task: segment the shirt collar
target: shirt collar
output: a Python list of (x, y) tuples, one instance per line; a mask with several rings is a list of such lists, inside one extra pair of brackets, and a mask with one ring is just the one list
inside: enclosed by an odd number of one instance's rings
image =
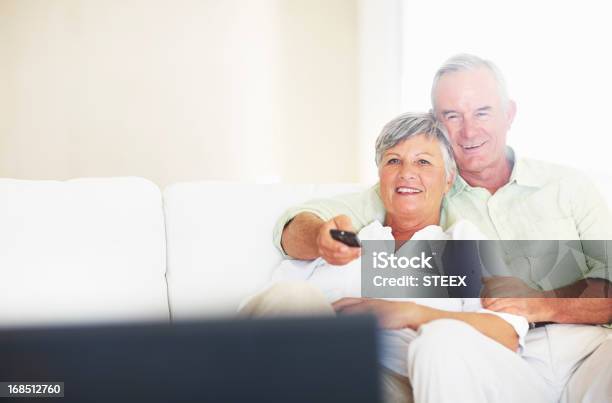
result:
[(528, 161), (522, 158), (518, 158), (515, 152), (512, 148), (508, 147), (506, 154), (508, 159), (513, 162), (513, 167), (509, 181), (509, 183), (517, 183), (518, 185), (532, 187), (540, 187), (545, 184), (542, 182), (543, 176), (534, 171), (533, 167), (529, 163)]
[[(513, 166), (508, 184), (515, 183), (519, 185), (536, 187), (542, 185), (537, 179), (538, 175), (534, 175), (534, 174), (524, 159), (518, 158), (515, 151), (509, 146), (506, 149), (506, 158), (510, 161)], [(467, 192), (476, 188), (470, 185), (458, 174), (448, 195), (451, 197), (467, 190)]]

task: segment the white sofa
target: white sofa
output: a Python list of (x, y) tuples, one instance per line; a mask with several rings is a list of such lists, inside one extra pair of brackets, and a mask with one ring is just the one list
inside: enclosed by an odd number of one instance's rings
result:
[(242, 299), (262, 286), (281, 257), (272, 244), (272, 229), (276, 219), (288, 206), (307, 199), (362, 189), (360, 185), (260, 185), (210, 182), (175, 184), (162, 191), (154, 184), (142, 178), (89, 179), (62, 182), (0, 179), (0, 327), (129, 321), (176, 320), (233, 314)]
[[(129, 321), (176, 320), (233, 314), (241, 300), (262, 286), (281, 257), (272, 244), (272, 228), (277, 218), (289, 206), (314, 197), (322, 197), (363, 189), (365, 185), (261, 185), (218, 182), (187, 183), (171, 185), (162, 192), (154, 183), (141, 178), (92, 179), (61, 182), (0, 179), (0, 327)], [(612, 179), (601, 175), (596, 181), (610, 203), (612, 199)]]

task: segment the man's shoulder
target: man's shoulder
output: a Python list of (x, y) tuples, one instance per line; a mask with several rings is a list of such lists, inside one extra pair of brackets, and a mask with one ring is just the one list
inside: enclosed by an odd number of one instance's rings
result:
[(612, 193), (607, 189), (612, 178), (599, 178), (575, 168), (558, 164), (532, 159), (522, 159), (521, 178), (516, 180), (518, 185), (537, 187), (543, 194), (552, 196), (561, 204), (565, 203), (568, 208), (577, 209), (592, 208), (597, 205), (605, 210), (609, 209), (608, 204), (612, 199)]
[(564, 165), (530, 158), (522, 158), (517, 161), (519, 172), (517, 172), (517, 182), (521, 182), (535, 186), (545, 186), (557, 183), (583, 183), (589, 180), (585, 174), (578, 169)]
[(544, 180), (557, 180), (568, 176), (585, 177), (583, 173), (577, 169), (569, 166), (542, 160), (527, 158), (521, 158), (520, 162), (525, 168), (526, 173)]

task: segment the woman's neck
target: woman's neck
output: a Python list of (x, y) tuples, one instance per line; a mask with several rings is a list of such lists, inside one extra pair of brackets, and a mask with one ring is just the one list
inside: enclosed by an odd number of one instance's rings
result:
[(398, 247), (406, 241), (412, 238), (415, 233), (430, 225), (439, 225), (439, 212), (437, 213), (433, 213), (427, 216), (407, 217), (398, 217), (391, 214), (387, 214), (385, 220), (385, 225), (391, 227), (393, 236), (397, 243), (399, 242)]

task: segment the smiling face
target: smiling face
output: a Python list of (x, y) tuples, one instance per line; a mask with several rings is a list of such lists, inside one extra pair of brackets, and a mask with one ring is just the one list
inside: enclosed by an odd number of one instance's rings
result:
[(423, 222), (438, 223), (442, 198), (449, 189), (452, 182), (451, 177), (447, 180), (445, 171), (444, 160), (439, 142), (435, 139), (424, 135), (417, 135), (408, 138), (385, 152), (380, 163), (379, 172), (381, 196), (387, 214), (392, 217), (394, 221), (405, 219), (412, 221), (421, 217)]
[(506, 135), (512, 123), (516, 108), (511, 100), (504, 109), (497, 82), (491, 71), (484, 66), (478, 69), (447, 73), (441, 77), (434, 92), (434, 99), (437, 118), (443, 123), (447, 130), (450, 138), (458, 168), (461, 174), (468, 173), (477, 174), (489, 169), (498, 169), (505, 164)]

